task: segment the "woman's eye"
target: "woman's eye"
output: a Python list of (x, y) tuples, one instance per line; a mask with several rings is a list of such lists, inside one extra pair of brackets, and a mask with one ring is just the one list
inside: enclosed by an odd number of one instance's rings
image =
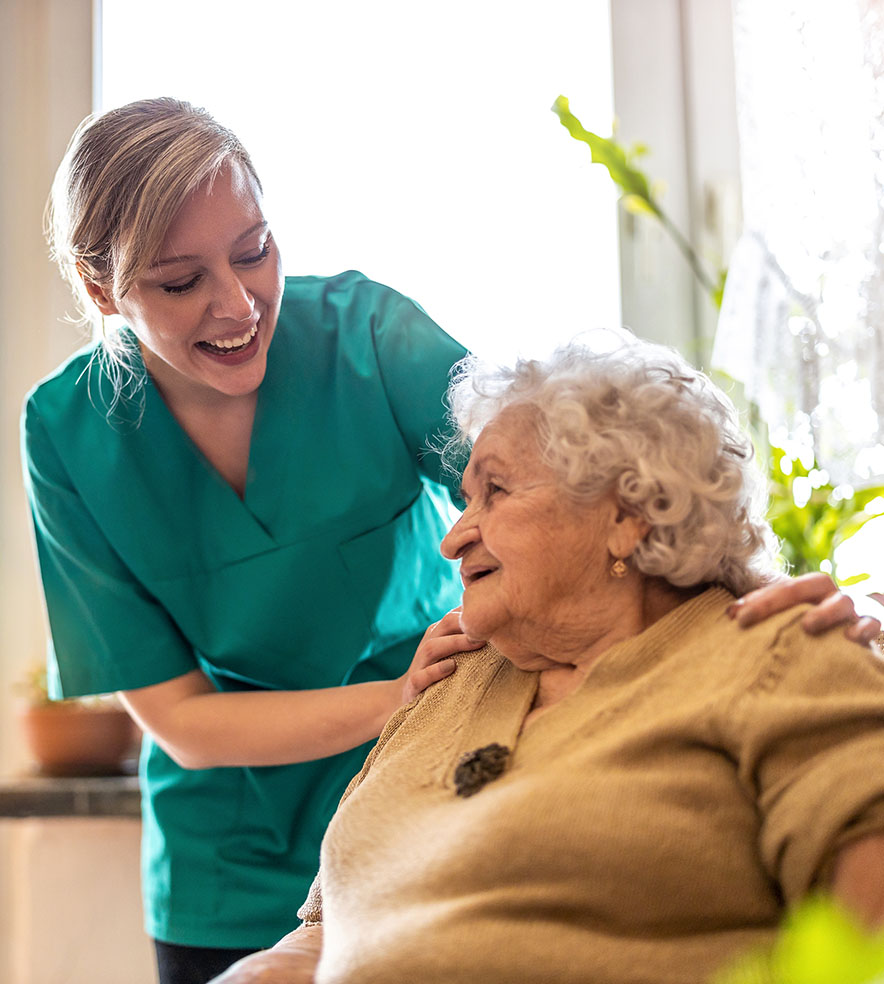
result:
[(161, 286), (164, 292), (171, 294), (183, 294), (195, 287), (200, 279), (200, 275), (198, 273), (188, 281), (181, 284), (167, 284)]
[(257, 264), (268, 256), (270, 252), (272, 243), (272, 237), (269, 236), (258, 253), (254, 255), (245, 257), (237, 261), (241, 264), (250, 265)]
[(486, 490), (488, 497), (501, 493), (505, 492), (505, 489), (501, 486), (493, 482), (488, 482)]

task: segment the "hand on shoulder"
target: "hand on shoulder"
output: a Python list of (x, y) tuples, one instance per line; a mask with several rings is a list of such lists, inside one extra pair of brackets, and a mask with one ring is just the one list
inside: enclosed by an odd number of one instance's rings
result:
[[(870, 616), (858, 617), (852, 598), (841, 592), (828, 573), (814, 572), (791, 578), (782, 577), (737, 599), (728, 611), (741, 627), (748, 627), (766, 619), (775, 614), (802, 603), (811, 603), (814, 607), (805, 614), (801, 623), (807, 634), (816, 635), (839, 625), (845, 626), (845, 637), (864, 646), (876, 639), (881, 631), (881, 620)], [(884, 606), (884, 594), (870, 595)]]

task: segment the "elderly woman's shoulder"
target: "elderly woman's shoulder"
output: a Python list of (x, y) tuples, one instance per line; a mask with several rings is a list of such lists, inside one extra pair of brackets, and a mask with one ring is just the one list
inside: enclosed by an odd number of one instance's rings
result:
[(479, 649), (454, 654), (456, 669), (454, 673), (435, 684), (416, 698), (418, 703), (423, 702), (425, 706), (445, 703), (452, 701), (457, 704), (472, 695), (482, 692), (493, 683), (496, 692), (503, 693), (513, 685), (518, 688), (527, 672), (519, 669), (505, 657), (490, 642)]
[(789, 680), (800, 691), (824, 695), (843, 686), (878, 689), (884, 685), (884, 661), (877, 650), (848, 640), (844, 635), (842, 627), (835, 627), (817, 635), (808, 635), (802, 624), (803, 617), (813, 606), (809, 604), (801, 604), (774, 615), (748, 628), (743, 628), (729, 618), (725, 607), (717, 621), (721, 632), (716, 638), (718, 651), (709, 655), (727, 663), (729, 672), (745, 686), (746, 692), (758, 695), (776, 690)]
[(801, 625), (804, 615), (812, 606), (805, 604), (795, 606), (745, 629), (730, 617), (729, 609), (735, 598), (723, 588), (713, 587), (678, 607), (644, 634), (647, 639), (642, 648), (653, 650), (657, 658), (666, 660), (671, 670), (677, 674), (711, 686), (739, 692), (746, 688), (752, 689), (759, 680), (771, 680), (771, 670), (779, 680), (785, 671), (824, 677), (844, 672), (874, 679), (884, 674), (884, 665), (872, 651), (846, 639), (841, 628), (832, 629), (817, 636), (810, 636)]
[(483, 682), (496, 675), (503, 669), (512, 665), (491, 643), (487, 643), (479, 649), (460, 652), (453, 656), (456, 666), (455, 672), (430, 689), (436, 689), (447, 683), (447, 689), (461, 690), (465, 686), (473, 686)]

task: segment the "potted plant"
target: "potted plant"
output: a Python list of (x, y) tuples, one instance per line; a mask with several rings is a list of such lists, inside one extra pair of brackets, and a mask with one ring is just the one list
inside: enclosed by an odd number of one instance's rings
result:
[(126, 764), (136, 754), (140, 731), (116, 698), (111, 696), (49, 700), (45, 667), (33, 667), (18, 689), (24, 700), (19, 716), (25, 740), (40, 775), (57, 777), (118, 775), (127, 772)]

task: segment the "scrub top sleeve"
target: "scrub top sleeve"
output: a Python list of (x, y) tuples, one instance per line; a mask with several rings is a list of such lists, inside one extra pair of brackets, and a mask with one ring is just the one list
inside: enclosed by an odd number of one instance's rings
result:
[(384, 294), (373, 321), (373, 339), (380, 373), (389, 403), (400, 431), (421, 472), (447, 487), (454, 499), (461, 479), (445, 470), (438, 452), (429, 449), (440, 446), (450, 432), (444, 399), (453, 366), (467, 354), (466, 349), (450, 337), (410, 299), (391, 290)]
[[(132, 574), (105, 537), (99, 525), (78, 494), (57, 453), (33, 402), (26, 407), (22, 427), (23, 454), (26, 484), (51, 637), (48, 662), (50, 695), (56, 698), (134, 689), (176, 677), (198, 668), (193, 651), (168, 614)], [(109, 489), (107, 508), (114, 509), (114, 496)], [(98, 449), (95, 467), (101, 467)]]

